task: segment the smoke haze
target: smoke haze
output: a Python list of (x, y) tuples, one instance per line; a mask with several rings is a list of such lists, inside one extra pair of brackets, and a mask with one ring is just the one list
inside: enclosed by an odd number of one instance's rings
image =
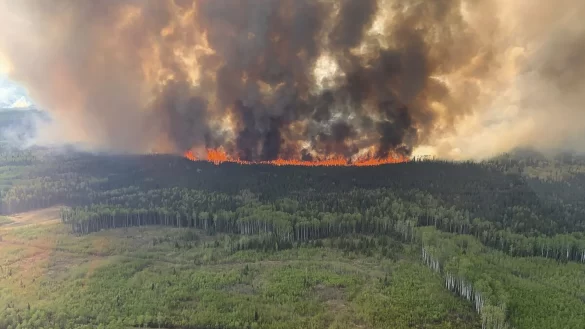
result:
[(90, 147), (118, 151), (202, 152), (205, 148), (221, 148), (243, 160), (309, 159), (339, 156), (350, 158), (430, 153), (447, 158), (481, 158), (522, 145), (544, 149), (562, 147), (585, 151), (585, 2), (578, 0), (537, 1), (529, 0), (321, 0), (166, 0), (57, 0), (0, 0), (0, 56), (8, 65), (10, 78), (26, 87), (35, 103), (50, 111), (56, 124), (42, 130), (43, 139), (82, 143)]

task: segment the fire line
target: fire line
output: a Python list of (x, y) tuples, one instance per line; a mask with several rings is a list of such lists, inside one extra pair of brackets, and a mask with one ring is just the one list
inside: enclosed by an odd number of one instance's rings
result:
[(198, 158), (193, 151), (186, 151), (183, 156), (192, 161), (207, 161), (218, 165), (225, 162), (232, 163), (236, 163), (244, 165), (263, 164), (279, 166), (323, 166), (327, 167), (342, 166), (354, 166), (358, 167), (373, 166), (388, 164), (392, 164), (408, 162), (410, 159), (404, 156), (396, 156), (390, 155), (386, 158), (377, 158), (369, 157), (359, 158), (354, 161), (350, 161), (342, 157), (335, 157), (328, 159), (324, 159), (308, 161), (292, 159), (283, 159), (279, 158), (274, 160), (266, 161), (245, 161), (229, 155), (224, 151), (220, 149), (206, 149), (206, 158)]

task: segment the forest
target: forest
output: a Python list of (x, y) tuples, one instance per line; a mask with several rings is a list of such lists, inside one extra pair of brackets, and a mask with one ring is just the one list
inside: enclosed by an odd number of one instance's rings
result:
[[(49, 328), (364, 328), (583, 328), (585, 312), (585, 158), (568, 152), (547, 156), (524, 149), (480, 162), (453, 162), (427, 159), (370, 167), (322, 167), (216, 164), (170, 155), (119, 155), (88, 153), (67, 149), (30, 148), (25, 150), (3, 148), (0, 152), (0, 213), (7, 222), (0, 222), (4, 262), (2, 266), (0, 328), (34, 328), (37, 320)], [(42, 275), (28, 283), (15, 281), (24, 264), (8, 254), (26, 253), (28, 246), (45, 246), (48, 242), (54, 252)], [(12, 228), (11, 216), (50, 208), (59, 209), (52, 224)], [(79, 260), (77, 267), (86, 271), (85, 275), (68, 272), (57, 265), (67, 255)], [(43, 293), (61, 302), (58, 307), (39, 297)], [(15, 293), (36, 286), (32, 297)], [(57, 272), (56, 277), (47, 278), (46, 272)], [(101, 258), (98, 266), (87, 260)], [(80, 301), (74, 307), (69, 300)]]

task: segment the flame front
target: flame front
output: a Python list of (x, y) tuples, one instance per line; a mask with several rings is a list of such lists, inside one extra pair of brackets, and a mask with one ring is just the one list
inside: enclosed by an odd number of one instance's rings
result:
[(206, 149), (205, 158), (198, 158), (192, 150), (185, 152), (184, 157), (192, 161), (207, 161), (218, 165), (225, 162), (246, 165), (261, 164), (279, 166), (319, 166), (328, 167), (351, 166), (363, 167), (368, 166), (375, 166), (387, 164), (392, 164), (408, 162), (410, 158), (400, 155), (390, 155), (385, 158), (374, 158), (369, 155), (352, 160), (348, 160), (341, 156), (337, 156), (326, 159), (305, 160), (287, 159), (278, 158), (274, 160), (266, 161), (245, 161), (238, 158), (229, 156), (222, 148), (217, 149)]

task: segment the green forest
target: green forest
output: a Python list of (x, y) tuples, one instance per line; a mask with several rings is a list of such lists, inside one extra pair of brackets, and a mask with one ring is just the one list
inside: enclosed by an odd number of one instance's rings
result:
[(223, 164), (192, 161), (173, 155), (119, 155), (88, 153), (67, 149), (30, 148), (25, 150), (1, 149), (0, 155), (0, 328), (432, 328), (521, 329), (582, 328), (585, 321), (585, 158), (565, 152), (550, 157), (524, 149), (480, 162), (419, 161), (371, 167), (317, 167)]

